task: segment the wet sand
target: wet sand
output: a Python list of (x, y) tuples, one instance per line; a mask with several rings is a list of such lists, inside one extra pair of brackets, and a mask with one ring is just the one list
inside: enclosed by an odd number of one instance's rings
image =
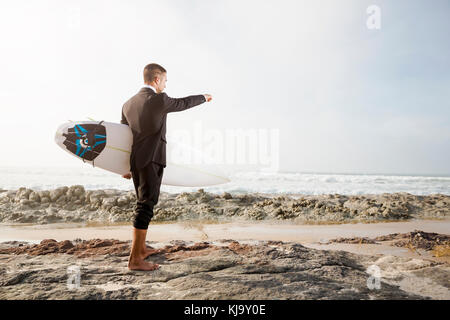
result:
[[(269, 222), (263, 221), (222, 223), (218, 224), (204, 223), (200, 221), (179, 223), (162, 223), (156, 224), (150, 223), (148, 231), (147, 239), (153, 241), (188, 240), (186, 241), (214, 240), (227, 238), (237, 240), (273, 240), (303, 242), (320, 242), (340, 237), (373, 237), (386, 234), (411, 232), (416, 229), (431, 232), (446, 234), (450, 232), (450, 219), (445, 220), (419, 220), (403, 222), (367, 223), (318, 225), (293, 224), (286, 222)], [(103, 238), (112, 238), (120, 240), (130, 240), (132, 227), (129, 223), (103, 226), (91, 226), (79, 223), (62, 223), (60, 224), (32, 225), (21, 225), (0, 224), (0, 242), (13, 240), (32, 241), (40, 241), (47, 238), (51, 238), (59, 241), (64, 240)]]
[[(396, 233), (405, 233), (419, 230), (443, 234), (448, 234), (450, 230), (450, 220), (419, 220), (404, 222), (390, 222), (365, 224), (361, 223), (349, 224), (317, 225), (292, 224), (284, 221), (274, 222), (261, 221), (257, 222), (239, 222), (215, 224), (196, 222), (149, 224), (147, 239), (152, 244), (168, 242), (173, 240), (190, 241), (216, 241), (222, 239), (229, 239), (249, 243), (262, 240), (285, 241), (300, 243), (305, 246), (318, 249), (329, 250), (342, 250), (362, 254), (390, 254), (405, 257), (427, 258), (433, 260), (450, 262), (449, 257), (435, 258), (428, 252), (395, 247), (387, 245), (336, 243), (329, 244), (327, 241), (338, 238), (365, 237), (371, 238)], [(44, 239), (54, 239), (58, 241), (79, 239), (86, 240), (97, 238), (104, 239), (114, 239), (126, 241), (131, 239), (131, 225), (88, 226), (80, 223), (63, 223), (59, 224), (37, 225), (0, 225), (0, 242), (9, 241), (23, 241), (38, 243)]]

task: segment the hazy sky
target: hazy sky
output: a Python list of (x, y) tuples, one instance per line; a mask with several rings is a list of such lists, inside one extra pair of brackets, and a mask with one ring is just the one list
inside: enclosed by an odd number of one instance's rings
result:
[[(119, 123), (122, 104), (140, 89), (142, 82), (142, 69), (147, 63), (158, 62), (168, 70), (167, 94), (179, 98), (191, 94), (212, 93), (214, 101), (168, 117), (168, 136), (181, 129), (192, 131), (199, 122), (205, 130), (250, 129), (279, 129), (279, 171), (312, 172), (450, 174), (450, 43), (447, 38), (450, 27), (450, 2), (446, 0), (336, 1), (233, 1), (229, 0), (167, 1), (15, 1), (0, 0), (0, 132), (2, 143), (0, 166), (55, 165), (80, 165), (80, 161), (71, 157), (56, 146), (52, 137), (58, 125), (67, 120), (84, 120), (88, 117)], [(381, 29), (368, 29), (366, 22), (370, 15), (365, 11), (373, 3), (381, 9)]]

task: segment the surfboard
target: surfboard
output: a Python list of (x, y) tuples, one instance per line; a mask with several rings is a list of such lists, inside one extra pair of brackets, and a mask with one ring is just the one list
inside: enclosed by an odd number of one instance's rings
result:
[[(121, 175), (125, 174), (129, 172), (131, 150), (133, 138), (131, 130), (128, 125), (110, 122), (99, 121), (71, 121), (60, 125), (57, 130), (54, 138), (57, 145), (71, 155), (93, 166)], [(220, 169), (211, 170), (211, 168), (205, 169), (200, 164), (194, 164), (184, 163), (171, 158), (173, 149), (181, 150), (186, 149), (186, 147), (173, 141), (168, 140), (166, 151), (167, 160), (163, 175), (162, 184), (167, 185), (176, 186), (197, 187), (215, 185), (230, 182), (230, 180)]]

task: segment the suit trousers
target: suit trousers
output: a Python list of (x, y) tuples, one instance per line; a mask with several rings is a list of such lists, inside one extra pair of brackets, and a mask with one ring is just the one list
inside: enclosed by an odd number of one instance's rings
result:
[(149, 162), (144, 168), (137, 170), (132, 161), (131, 162), (131, 171), (137, 199), (135, 213), (133, 221), (133, 226), (137, 229), (147, 229), (150, 222), (153, 217), (153, 208), (158, 202), (160, 192), (160, 188), (164, 169), (163, 165), (153, 162)]

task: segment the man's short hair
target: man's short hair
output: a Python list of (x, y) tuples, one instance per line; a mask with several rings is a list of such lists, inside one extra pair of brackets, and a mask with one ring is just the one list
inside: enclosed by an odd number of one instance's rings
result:
[(155, 63), (151, 63), (151, 64), (146, 65), (143, 72), (144, 82), (146, 83), (150, 83), (155, 80), (158, 75), (159, 77), (162, 73), (166, 73), (166, 70), (161, 66)]

